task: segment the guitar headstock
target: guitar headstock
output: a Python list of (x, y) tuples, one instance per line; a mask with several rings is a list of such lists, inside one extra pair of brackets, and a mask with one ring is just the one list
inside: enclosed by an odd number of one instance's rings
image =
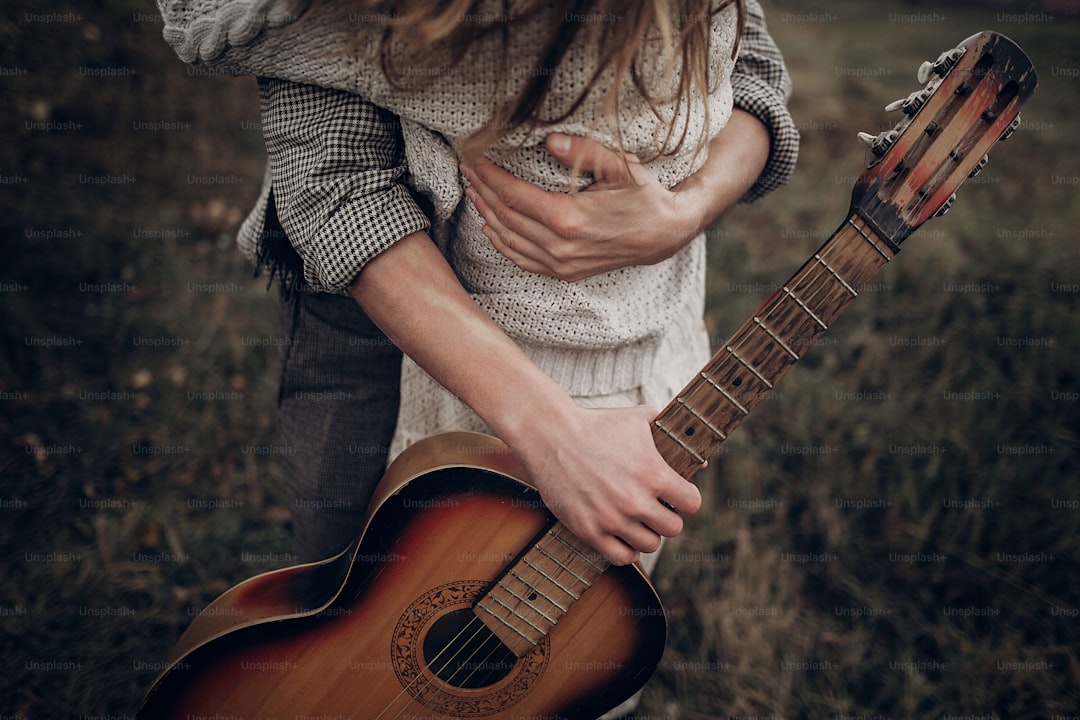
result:
[(1000, 139), (1007, 137), (1018, 126), (1020, 107), (1036, 89), (1037, 75), (1028, 57), (1020, 47), (1002, 34), (986, 31), (970, 37), (954, 49), (943, 53), (935, 63), (924, 63), (917, 78), (927, 86), (888, 106), (887, 110), (902, 110), (905, 116), (896, 127), (877, 136), (860, 134), (860, 139), (869, 144), (875, 157), (856, 182), (851, 207), (895, 247), (931, 217), (949, 210), (957, 188), (985, 165), (987, 151)]

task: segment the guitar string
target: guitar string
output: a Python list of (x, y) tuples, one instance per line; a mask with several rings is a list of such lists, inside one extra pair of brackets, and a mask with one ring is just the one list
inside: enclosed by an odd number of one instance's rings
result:
[[(439, 673), (445, 671), (450, 664), (460, 655), (460, 651), (451, 655), (439, 670), (432, 670), (430, 663), (426, 671), (421, 670), (412, 684), (418, 683), (427, 671), (430, 676), (420, 689), (417, 691), (416, 695), (410, 694), (408, 700), (397, 713), (392, 720), (400, 717), (408, 708), (410, 704), (415, 703), (425, 708), (429, 706), (421, 700), (419, 696), (432, 685), (435, 681), (439, 679)], [(474, 640), (484, 629), (483, 623), (478, 617), (473, 617), (462, 631), (476, 624), (476, 627), (469, 639), (465, 641), (465, 645)], [(447, 644), (440, 652), (439, 656), (451, 648), (451, 644)], [(445, 683), (449, 685), (457, 672), (456, 670)], [(491, 638), (494, 638), (498, 643), (498, 638), (492, 634)], [(481, 645), (485, 644), (489, 641), (485, 639)], [(437, 691), (440, 695), (443, 691)]]
[[(461, 679), (461, 683), (468, 682), (484, 667), (490, 664), (491, 660), (500, 649), (509, 650), (505, 644), (501, 642), (497, 636), (492, 634), (490, 638), (484, 640), (462, 663), (462, 668), (472, 668), (468, 675)], [(538, 550), (549, 557), (561, 568), (572, 575), (588, 589), (590, 583), (575, 573), (572, 568), (557, 557), (543, 551), (543, 542), (547, 538), (543, 538), (533, 546)], [(572, 556), (577, 558), (597, 567), (584, 553), (569, 544), (558, 535), (553, 527), (548, 530), (545, 535), (557, 540), (569, 550)], [(556, 608), (560, 608), (540, 587), (543, 583), (538, 581), (543, 574), (540, 570), (536, 568), (536, 579), (531, 582), (518, 575), (519, 579), (529, 588), (541, 595), (552, 605)], [(453, 661), (459, 659), (459, 654), (449, 657), (441, 669), (433, 673), (425, 688), (431, 685)], [(523, 603), (532, 610), (546, 617), (548, 616), (533, 605), (531, 599), (519, 597), (511, 591), (511, 595), (519, 598), (519, 605)], [(472, 662), (488, 643), (492, 639), (495, 643), (480, 662)], [(544, 578), (550, 580), (571, 598), (577, 599), (570, 591), (562, 587), (558, 582), (551, 578)], [(477, 618), (473, 618), (482, 625), (465, 644), (475, 639), (478, 633), (483, 631), (482, 621)], [(449, 685), (455, 679), (459, 671), (455, 671), (446, 681)], [(512, 614), (518, 617), (523, 617), (515, 611), (511, 610)], [(515, 657), (515, 665), (520, 658)]]
[[(410, 687), (422, 681), (426, 672), (430, 672), (430, 677), (426, 682), (423, 689), (429, 687), (438, 677), (438, 673), (443, 671), (456, 659), (460, 656), (461, 650), (447, 658), (442, 667), (437, 670), (420, 669), (415, 678), (402, 688), (396, 696), (380, 711), (375, 720), (382, 717), (405, 694), (409, 693), (408, 701), (392, 718), (397, 718), (406, 711), (412, 702), (416, 702), (422, 706), (424, 705), (408, 691)], [(462, 627), (432, 659), (428, 665), (428, 669), (457, 643), (472, 627), (472, 635), (462, 643), (466, 646), (471, 642), (486, 628), (483, 621), (474, 616), (466, 625)], [(499, 646), (507, 647), (493, 634), (492, 636), (497, 642), (496, 647), (490, 652), (485, 660), (490, 659), (493, 653), (498, 650)], [(470, 660), (488, 641), (484, 640), (472, 654)]]
[[(576, 597), (553, 578), (546, 578), (553, 584), (575, 601), (580, 598), (581, 594), (591, 586), (591, 582), (580, 576), (575, 572), (572, 567), (553, 555), (545, 551), (542, 544), (544, 540), (540, 540), (534, 545), (541, 553), (549, 557), (561, 568), (570, 574), (585, 586)], [(569, 550), (573, 557), (583, 560), (594, 567), (598, 567), (582, 552), (568, 543), (557, 534), (556, 535), (555, 529), (560, 526), (556, 525), (549, 529), (546, 535), (557, 541)], [(545, 598), (551, 604), (562, 612), (562, 608), (538, 586), (544, 583), (536, 582), (529, 583), (519, 576), (522, 582), (526, 582), (526, 586)], [(488, 663), (498, 650), (500, 645), (506, 647), (499, 642), (479, 664), (474, 664), (474, 669), (463, 681), (467, 681), (473, 677), (479, 670), (481, 665)], [(528, 607), (546, 618), (550, 621), (546, 614), (531, 603), (534, 602), (529, 598), (522, 598), (511, 591), (511, 594), (519, 599), (519, 606), (522, 602)], [(557, 623), (561, 616), (551, 625), (553, 626)], [(544, 575), (541, 571), (537, 570), (538, 575)], [(572, 606), (572, 601), (567, 604)], [(573, 563), (572, 558), (568, 562)], [(517, 615), (516, 611), (513, 614)]]
[[(403, 687), (395, 697), (391, 699), (387, 705), (383, 708), (375, 718), (377, 720), (392, 707), (395, 702), (404, 694), (408, 691), (409, 686), (419, 681), (423, 673), (422, 669), (415, 679)], [(466, 624), (449, 642), (452, 643), (462, 636), (468, 627)], [(450, 648), (449, 644), (432, 659), (435, 660)], [(396, 717), (400, 716), (400, 710), (398, 714)]]
[[(570, 590), (566, 589), (554, 578), (546, 577), (539, 568), (535, 568), (529, 563), (523, 563), (534, 570), (534, 579), (530, 581), (510, 568), (504, 576), (514, 574), (530, 590), (543, 598), (557, 610), (563, 610), (541, 586), (546, 584), (544, 580), (557, 587), (570, 598), (577, 600)], [(532, 546), (541, 553), (548, 556), (559, 567), (572, 575), (588, 587), (588, 582), (576, 574), (571, 567), (558, 558), (544, 551), (544, 543), (548, 537), (558, 540), (553, 528), (549, 528), (544, 537)], [(464, 678), (463, 682), (472, 679), (482, 666), (488, 664), (498, 651), (506, 646), (493, 635), (497, 643), (479, 663), (473, 663), (473, 670)], [(517, 599), (519, 608), (522, 604), (550, 621), (550, 617), (536, 606), (532, 597), (520, 597), (504, 584), (503, 587), (509, 594)], [(579, 551), (568, 545), (566, 546), (571, 552), (581, 559), (588, 560)], [(466, 661), (471, 661), (482, 648), (482, 643)], [(516, 610), (511, 610), (511, 614), (524, 619)], [(552, 625), (558, 622), (560, 616)]]
[[(482, 630), (483, 626), (479, 618), (473, 617), (432, 659), (432, 662), (436, 661), (446, 652), (451, 649), (453, 643), (457, 641), (474, 623), (480, 623), (466, 643), (475, 638), (478, 633)], [(398, 694), (393, 698), (375, 718), (377, 720), (383, 716), (402, 696), (409, 692), (409, 688), (422, 680), (424, 675), (428, 670), (421, 668), (414, 679), (402, 687)], [(409, 700), (393, 718), (398, 718), (408, 707), (411, 701), (420, 702), (409, 693)], [(426, 689), (438, 676), (432, 671), (432, 678), (424, 685)], [(452, 661), (453, 656), (443, 665), (443, 670)]]
[[(460, 679), (460, 683), (463, 684), (471, 680), (482, 667), (490, 663), (493, 656), (500, 648), (504, 648), (509, 652), (509, 648), (493, 633), (484, 640), (462, 664), (445, 682), (451, 685), (462, 668), (468, 668), (471, 664), (472, 670), (465, 677)], [(471, 662), (486, 644), (488, 644), (491, 640), (495, 640), (495, 645), (480, 662)], [(511, 651), (510, 654), (514, 659), (512, 665), (516, 665), (519, 659)], [(435, 680), (434, 676), (428, 685)], [(447, 669), (445, 664), (443, 670)]]
[[(591, 582), (578, 575), (571, 567), (558, 558), (543, 550), (542, 541), (533, 546), (549, 557), (561, 568), (572, 575), (585, 586), (576, 597), (568, 590), (564, 588), (556, 581), (552, 578), (545, 578), (550, 580), (566, 594), (571, 598), (575, 600), (580, 598), (580, 594), (587, 590), (591, 586)], [(566, 547), (572, 556), (569, 562), (572, 563), (574, 557), (587, 563), (595, 568), (600, 569), (587, 555), (577, 548), (571, 545), (554, 531), (560, 526), (557, 525), (547, 531), (547, 535)], [(472, 663), (472, 671), (461, 681), (464, 683), (471, 679), (485, 666), (490, 663), (492, 656), (501, 649), (507, 647), (499, 641), (497, 637), (493, 635), (492, 638), (496, 641), (495, 645), (479, 663)], [(540, 583), (532, 582), (534, 583), (527, 583), (527, 587), (530, 587), (544, 597), (556, 608), (562, 609), (545, 593), (539, 587)], [(531, 600), (512, 594), (528, 607), (546, 617), (547, 615), (531, 604)], [(487, 641), (478, 647), (466, 662), (471, 661), (482, 648)], [(515, 657), (515, 665), (521, 658)], [(450, 679), (452, 680), (457, 673), (455, 672)], [(513, 613), (519, 617), (522, 617), (515, 612)], [(544, 574), (538, 570), (539, 575)], [(525, 583), (524, 578), (519, 577)], [(564, 530), (566, 526), (561, 526)], [(572, 606), (572, 602), (567, 604)]]
[[(463, 650), (459, 650), (447, 658), (442, 667), (437, 670), (431, 670), (433, 662), (449, 649), (469, 628), (476, 625), (472, 635), (461, 645), (466, 647), (478, 637), (486, 627), (480, 618), (474, 616), (464, 628), (439, 652), (428, 666), (430, 677), (419, 692), (430, 687), (453, 662), (460, 659)], [(473, 678), (482, 666), (488, 664), (495, 653), (501, 649), (510, 650), (493, 632), (489, 637), (483, 640), (462, 663), (462, 668), (472, 667), (472, 671), (459, 682), (464, 683)], [(479, 663), (472, 662), (476, 655), (492, 640), (496, 643)], [(425, 705), (418, 699), (410, 694), (409, 700), (393, 718), (399, 717), (413, 701), (423, 706)], [(444, 682), (451, 685), (461, 669), (454, 671)], [(426, 670), (421, 670), (409, 686), (420, 682)], [(391, 705), (402, 696), (408, 688), (408, 685), (391, 701)], [(380, 716), (391, 707), (387, 706)], [(516, 665), (518, 658), (514, 656)]]
[[(433, 658), (428, 667), (430, 668), (434, 662), (440, 659), (442, 655), (452, 648), (472, 626), (476, 626), (471, 636), (461, 644), (465, 646), (476, 639), (479, 634), (486, 628), (480, 618), (474, 617)], [(431, 676), (424, 685), (424, 689), (430, 686), (449, 665), (460, 657), (461, 649), (458, 652), (447, 658), (441, 668), (429, 671)], [(420, 682), (423, 678), (425, 670), (421, 670), (415, 679), (403, 688), (376, 717), (380, 717), (414, 685)], [(489, 662), (494, 653), (501, 647), (507, 647), (492, 633), (492, 639), (496, 640), (496, 644), (482, 662)], [(467, 664), (484, 646), (489, 640), (484, 640), (462, 664)], [(480, 667), (474, 664), (475, 669), (462, 682), (469, 680)], [(535, 581), (529, 582), (522, 578), (527, 585), (534, 588), (539, 583)], [(406, 703), (404, 707), (393, 717), (399, 717), (401, 713), (405, 711), (410, 703)], [(411, 700), (418, 701), (410, 695)], [(457, 671), (449, 679), (453, 679)], [(539, 572), (536, 577), (539, 579)]]

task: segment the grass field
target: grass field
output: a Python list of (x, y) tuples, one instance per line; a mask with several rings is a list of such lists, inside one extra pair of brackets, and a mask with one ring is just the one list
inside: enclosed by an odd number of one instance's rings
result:
[[(719, 345), (844, 219), (853, 180), (866, 159), (853, 134), (890, 127), (883, 105), (916, 89), (915, 68), (980, 29), (1001, 30), (1029, 50), (1042, 82), (1014, 138), (996, 148), (983, 175), (963, 188), (951, 214), (926, 226), (732, 438), (700, 479), (707, 506), (669, 546), (655, 578), (670, 613), (668, 652), (638, 711), (642, 720), (737, 718), (1067, 718), (1080, 709), (1080, 423), (1080, 189), (1080, 21), (1076, 17), (894, 3), (772, 1), (765, 4), (796, 83), (791, 108), (804, 136), (800, 166), (791, 184), (760, 204), (738, 208), (712, 233), (709, 325)], [(6, 249), (0, 283), (0, 718), (129, 718), (173, 641), (201, 607), (225, 588), (257, 572), (290, 564), (288, 514), (273, 453), (277, 302), (236, 255), (231, 235), (257, 193), (263, 160), (254, 87), (249, 81), (191, 76), (164, 46), (151, 2), (90, 2), (45, 12), (29, 0), (14, 0), (0, 12), (0, 129), (0, 234)]]

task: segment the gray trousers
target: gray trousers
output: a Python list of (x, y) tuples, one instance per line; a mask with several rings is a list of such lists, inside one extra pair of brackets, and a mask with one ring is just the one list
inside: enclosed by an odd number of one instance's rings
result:
[(286, 451), (281, 456), (292, 519), (296, 550), (301, 562), (316, 561), (335, 554), (359, 538), (360, 525), (374, 489), (384, 473), (399, 406), (401, 354), (350, 297), (301, 293), (282, 303), (281, 325), (282, 343), (278, 403), (279, 434)]

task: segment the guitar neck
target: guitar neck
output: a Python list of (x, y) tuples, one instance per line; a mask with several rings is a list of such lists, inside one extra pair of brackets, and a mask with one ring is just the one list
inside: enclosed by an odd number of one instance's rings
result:
[[(855, 210), (829, 240), (737, 331), (700, 372), (653, 421), (652, 432), (657, 449), (672, 468), (689, 479), (789, 369), (896, 253), (899, 247), (881, 238)], [(556, 521), (490, 590), (477, 605), (478, 617), (520, 657), (542, 638), (609, 564)]]
[(729, 339), (697, 376), (654, 420), (652, 434), (658, 450), (673, 469), (689, 479), (789, 369), (896, 253), (904, 239), (930, 218), (946, 211), (957, 188), (983, 165), (987, 151), (1016, 127), (1021, 106), (1034, 91), (1038, 80), (1028, 57), (1015, 43), (1000, 34), (983, 31), (920, 68), (920, 79), (927, 87), (888, 107), (902, 110), (905, 117), (892, 130), (876, 137), (864, 136), (876, 157), (856, 181), (849, 216), (828, 241)]
[(779, 380), (824, 331), (828, 329), (859, 292), (893, 258), (900, 248), (878, 235), (854, 209), (847, 219), (809, 260), (744, 323), (716, 353), (698, 375), (653, 420), (652, 433), (657, 448), (669, 465), (687, 479), (700, 470), (721, 444), (763, 398), (767, 397)]

